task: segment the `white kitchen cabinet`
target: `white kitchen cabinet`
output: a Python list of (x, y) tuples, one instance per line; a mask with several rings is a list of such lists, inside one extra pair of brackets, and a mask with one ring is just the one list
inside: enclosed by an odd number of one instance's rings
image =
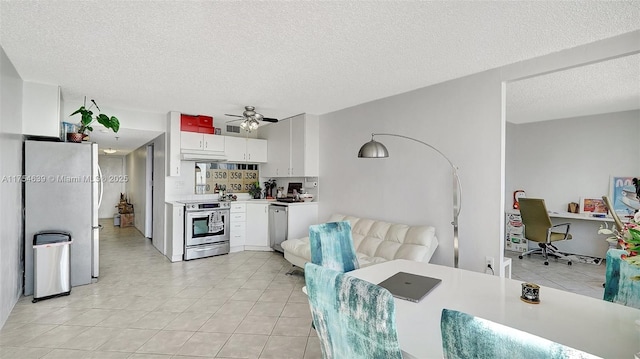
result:
[(225, 136), (225, 155), (228, 162), (241, 162), (262, 163), (267, 162), (267, 140), (261, 139), (246, 138), (242, 137)]
[(289, 120), (282, 120), (277, 123), (273, 123), (262, 127), (260, 130), (261, 135), (266, 138), (269, 143), (267, 152), (268, 162), (261, 166), (261, 175), (264, 177), (287, 177), (290, 165), (290, 125)]
[(167, 145), (166, 162), (167, 160), (166, 168), (167, 176), (180, 176), (180, 168), (181, 170), (180, 161), (181, 161), (180, 154), (181, 145), (180, 122), (180, 113), (178, 112), (172, 111), (167, 113), (167, 130), (166, 137)]
[(236, 252), (244, 250), (246, 234), (246, 206), (244, 203), (232, 202), (230, 208), (230, 252)]
[[(31, 135), (61, 138), (61, 120), (63, 117), (61, 113), (61, 94), (60, 87), (56, 85), (38, 83), (26, 81), (23, 83), (22, 122), (22, 133), (26, 135)], [(68, 118), (67, 122), (75, 123), (80, 122), (80, 114)]]
[(246, 230), (245, 249), (252, 250), (263, 250), (267, 251), (271, 250), (269, 243), (268, 230), (268, 214), (269, 204), (265, 202), (260, 202), (254, 203), (248, 202), (246, 205)]
[(220, 152), (224, 152), (225, 148), (225, 140), (224, 136), (219, 136), (208, 134), (204, 134), (195, 132), (191, 132), (181, 131), (181, 149), (186, 150), (199, 150)]
[(317, 177), (319, 169), (319, 140), (318, 136), (319, 126), (317, 116), (302, 114), (262, 127), (261, 134), (269, 143), (267, 151), (268, 155), (268, 162), (261, 169), (262, 175), (266, 177)]
[(184, 205), (168, 202), (165, 205), (165, 212), (166, 220), (165, 222), (167, 227), (166, 234), (167, 232), (166, 245), (167, 252), (164, 255), (172, 262), (182, 261), (184, 252)]
[(247, 162), (260, 163), (266, 163), (268, 159), (268, 144), (267, 140), (261, 139), (253, 139), (249, 138), (247, 141)]

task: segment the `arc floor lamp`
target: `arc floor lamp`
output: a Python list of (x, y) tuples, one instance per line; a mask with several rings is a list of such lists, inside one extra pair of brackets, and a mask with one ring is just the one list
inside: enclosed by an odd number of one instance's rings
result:
[(453, 220), (451, 223), (453, 226), (454, 236), (453, 240), (454, 250), (454, 267), (458, 268), (459, 253), (458, 234), (458, 219), (461, 208), (462, 198), (462, 192), (461, 185), (457, 171), (458, 168), (452, 163), (452, 161), (439, 150), (430, 144), (414, 138), (398, 134), (380, 133), (373, 133), (371, 140), (363, 145), (358, 152), (358, 158), (383, 158), (390, 157), (387, 148), (381, 143), (374, 140), (375, 136), (387, 136), (403, 138), (412, 141), (419, 143), (430, 148), (438, 153), (448, 162), (452, 169), (453, 179)]

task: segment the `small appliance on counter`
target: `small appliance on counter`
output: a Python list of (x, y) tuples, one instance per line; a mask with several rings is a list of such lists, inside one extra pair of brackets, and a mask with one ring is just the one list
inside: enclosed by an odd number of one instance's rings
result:
[(299, 202), (303, 202), (304, 200), (299, 197), (299, 194), (302, 193), (302, 189), (303, 187), (301, 182), (290, 182), (288, 185), (287, 191), (287, 195), (286, 197), (282, 197), (277, 199), (278, 202), (288, 203)]

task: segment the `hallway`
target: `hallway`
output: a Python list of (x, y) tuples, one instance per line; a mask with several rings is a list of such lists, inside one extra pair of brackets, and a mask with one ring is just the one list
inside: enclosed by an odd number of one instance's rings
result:
[(124, 228), (114, 227), (110, 220), (103, 220), (101, 233), (100, 274), (98, 283), (73, 288), (70, 296), (31, 303), (31, 297), (22, 298), (16, 305), (0, 334), (0, 358), (157, 358), (320, 358), (320, 348), (315, 332), (311, 330), (311, 318), (306, 297), (301, 290), (304, 280), (299, 276), (285, 276), (291, 265), (280, 255), (272, 252), (245, 252), (185, 262), (170, 263), (133, 227)]

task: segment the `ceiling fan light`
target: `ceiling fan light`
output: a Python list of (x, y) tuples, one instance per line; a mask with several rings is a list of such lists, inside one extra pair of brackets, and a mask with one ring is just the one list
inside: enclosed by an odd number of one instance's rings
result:
[(117, 151), (111, 148), (108, 149), (103, 149), (103, 152), (106, 154), (112, 154), (116, 152)]
[(259, 126), (259, 122), (256, 120), (254, 119), (250, 121), (249, 128), (252, 130), (256, 130)]

